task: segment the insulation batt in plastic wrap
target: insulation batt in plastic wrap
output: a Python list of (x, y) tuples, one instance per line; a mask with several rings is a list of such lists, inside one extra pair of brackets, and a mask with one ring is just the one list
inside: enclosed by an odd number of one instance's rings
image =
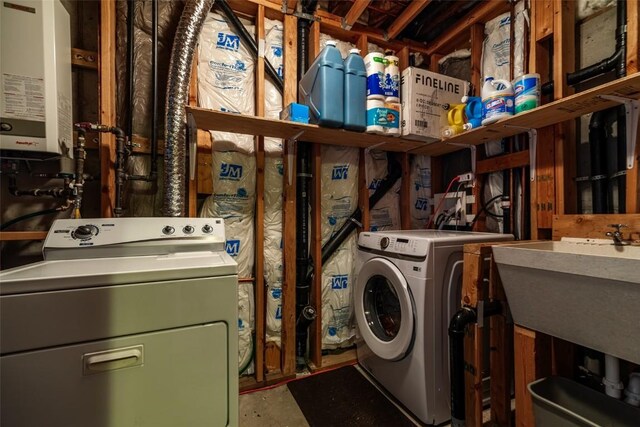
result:
[[(283, 77), (283, 22), (265, 19), (265, 59), (268, 60), (281, 78)], [(283, 108), (282, 101), (282, 95), (269, 78), (265, 78), (265, 117), (273, 119), (279, 119), (280, 112)], [(283, 140), (278, 138), (264, 137), (264, 146), (266, 155), (281, 155), (283, 151), (282, 144)]]
[(582, 20), (605, 8), (612, 6), (616, 3), (616, 0), (578, 0), (577, 5), (576, 12), (578, 20)]
[[(400, 225), (399, 204), (399, 199), (400, 179), (395, 184), (393, 188), (389, 190), (375, 206), (370, 206), (370, 227), (371, 231), (378, 231), (399, 229)], [(369, 192), (369, 196), (373, 194), (387, 174), (387, 154), (383, 151), (373, 150), (368, 152), (365, 162), (366, 179)]]
[(241, 371), (243, 367), (247, 366), (250, 368), (241, 373), (249, 374), (253, 372), (252, 366), (248, 366), (252, 361), (253, 351), (253, 332), (255, 327), (255, 323), (254, 312), (255, 314), (253, 285), (249, 282), (241, 282), (238, 287), (238, 319), (239, 341), (239, 366)]
[(358, 172), (359, 150), (355, 148), (327, 146), (323, 145), (321, 150), (322, 162), (321, 182), (322, 190), (321, 204), (322, 224), (322, 244), (326, 243), (329, 239), (351, 215), (358, 205)]
[(411, 183), (410, 197), (411, 207), (411, 220), (413, 229), (425, 229), (429, 221), (432, 201), (431, 174), (431, 157), (422, 155), (416, 155), (412, 158), (410, 175)]
[(280, 346), (281, 340), (281, 330), (282, 308), (282, 292), (281, 283), (276, 286), (267, 286), (267, 295), (266, 304), (267, 308), (266, 323), (266, 341), (275, 343), (278, 346)]
[(510, 13), (505, 13), (487, 22), (484, 29), (485, 39), (483, 48), (482, 65), (483, 77), (491, 76), (497, 79), (501, 79), (510, 80), (510, 45), (511, 41), (510, 36)]
[[(198, 102), (201, 107), (227, 112), (254, 115), (255, 108), (254, 83), (254, 59), (241, 39), (229, 26), (219, 14), (209, 13), (200, 35), (198, 47)], [(211, 131), (214, 141), (214, 148), (221, 151), (230, 150), (253, 154), (254, 148), (254, 137), (250, 135), (244, 135), (225, 132), (219, 132)], [(254, 33), (254, 26), (244, 23), (250, 35)]]
[(212, 152), (212, 172), (214, 212), (223, 217), (230, 214), (237, 214), (253, 217), (255, 208), (256, 168), (254, 156), (232, 151), (223, 152), (216, 151)]
[(352, 345), (355, 332), (353, 317), (352, 291), (355, 283), (356, 274), (354, 261), (356, 249), (357, 233), (354, 232), (340, 247), (323, 267), (322, 278), (322, 349), (333, 349)]

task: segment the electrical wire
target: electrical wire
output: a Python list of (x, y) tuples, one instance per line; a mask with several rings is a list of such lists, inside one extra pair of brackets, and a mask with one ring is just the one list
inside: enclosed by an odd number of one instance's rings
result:
[(40, 216), (48, 215), (54, 213), (64, 210), (60, 208), (50, 208), (52, 209), (47, 209), (31, 213), (15, 218), (0, 225), (0, 230), (3, 230), (21, 221)]
[(460, 177), (456, 175), (449, 183), (442, 198), (439, 203), (434, 212), (426, 228), (429, 229), (434, 223), (434, 218), (436, 214), (437, 213), (438, 213), (444, 201), (452, 186), (455, 182), (459, 181)]
[(481, 208), (480, 210), (475, 216), (470, 226), (471, 231), (472, 230), (480, 216), (485, 211), (488, 215), (493, 216), (501, 220), (503, 216), (495, 214), (489, 211), (488, 210), (488, 206), (495, 201), (503, 196), (502, 194), (496, 196), (491, 199), (486, 203), (483, 203)]

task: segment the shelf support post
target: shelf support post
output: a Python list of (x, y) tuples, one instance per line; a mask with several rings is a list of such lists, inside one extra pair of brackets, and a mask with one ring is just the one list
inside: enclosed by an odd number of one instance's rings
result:
[(635, 149), (637, 138), (638, 122), (640, 115), (640, 100), (631, 99), (615, 95), (600, 95), (601, 98), (617, 102), (624, 104), (626, 120), (626, 136), (627, 158), (627, 169), (632, 169), (634, 164)]

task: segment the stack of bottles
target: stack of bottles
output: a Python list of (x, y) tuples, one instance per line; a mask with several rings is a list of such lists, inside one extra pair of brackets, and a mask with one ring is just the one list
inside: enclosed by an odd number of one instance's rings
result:
[(465, 131), (479, 127), (482, 123), (483, 114), (482, 101), (480, 97), (464, 96), (461, 104), (452, 104), (447, 115), (448, 126), (442, 130), (442, 138), (449, 138)]
[(368, 133), (385, 134), (396, 136), (400, 136), (400, 113), (401, 109), (399, 93), (400, 83), (400, 77), (398, 64), (399, 60), (396, 56), (375, 52), (367, 55), (364, 60), (366, 71), (366, 129)]
[(344, 61), (334, 41), (328, 41), (323, 49), (303, 77), (299, 84), (300, 102), (309, 107), (309, 122), (325, 127), (342, 128), (353, 131), (364, 132), (367, 126), (366, 113), (366, 93), (367, 81), (364, 61), (357, 49), (352, 49)]

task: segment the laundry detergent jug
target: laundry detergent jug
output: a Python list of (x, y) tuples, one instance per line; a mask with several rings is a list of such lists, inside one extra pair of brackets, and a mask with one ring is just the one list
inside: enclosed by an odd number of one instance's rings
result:
[(367, 123), (366, 116), (367, 112), (366, 103), (366, 94), (367, 78), (364, 60), (360, 55), (360, 50), (356, 49), (351, 49), (348, 56), (344, 62), (344, 129), (361, 132), (366, 130)]
[(300, 101), (309, 107), (310, 117), (310, 122), (321, 126), (339, 128), (343, 126), (344, 116), (344, 65), (340, 51), (336, 48), (336, 41), (328, 41), (325, 47), (316, 58), (301, 80), (299, 85)]
[(497, 80), (492, 77), (486, 77), (481, 91), (483, 108), (483, 116), (482, 125), (487, 125), (495, 122), (505, 117), (514, 115), (514, 90), (511, 82), (506, 80), (498, 79)]
[(443, 138), (449, 138), (462, 132), (466, 129), (464, 128), (465, 122), (465, 117), (464, 113), (465, 105), (463, 104), (452, 104), (447, 115), (448, 126), (443, 129), (442, 134)]
[(462, 101), (465, 105), (465, 112), (466, 122), (464, 126), (465, 130), (475, 129), (482, 125), (482, 100), (480, 97), (472, 96), (463, 96)]

